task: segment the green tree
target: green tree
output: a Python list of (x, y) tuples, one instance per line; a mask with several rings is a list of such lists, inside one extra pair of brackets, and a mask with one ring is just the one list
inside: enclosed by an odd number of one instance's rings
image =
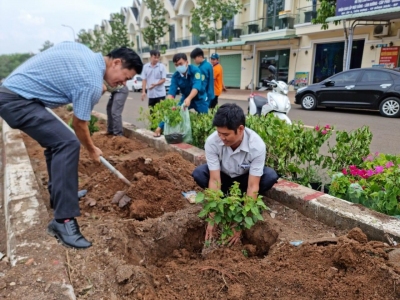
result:
[(144, 0), (144, 2), (150, 11), (151, 13), (151, 17), (147, 27), (143, 29), (142, 33), (144, 41), (152, 48), (158, 48), (160, 43), (160, 39), (165, 36), (169, 29), (169, 25), (166, 20), (165, 15), (168, 13), (164, 6), (163, 0)]
[(112, 34), (104, 34), (104, 44), (102, 48), (103, 54), (107, 54), (114, 49), (120, 47), (124, 46), (132, 48), (135, 44), (129, 40), (128, 34), (128, 30), (125, 24), (125, 18), (121, 13), (116, 13), (112, 15), (112, 20), (110, 21), (110, 25), (112, 30)]
[(14, 54), (0, 55), (0, 79), (6, 78), (9, 74), (21, 64), (27, 60), (35, 54), (32, 53), (18, 53)]
[[(336, 12), (336, 0), (319, 0), (320, 5), (318, 9), (317, 10), (317, 14), (316, 18), (312, 19), (312, 23), (315, 24), (322, 24), (321, 29), (326, 30), (330, 27), (326, 21), (327, 18), (335, 16)], [(337, 21), (333, 23), (336, 25), (341, 21)]]
[(79, 42), (86, 45), (87, 46), (92, 50), (95, 52), (102, 52), (102, 50), (104, 42), (104, 35), (102, 31), (100, 30), (94, 30), (92, 34), (83, 29), (79, 31), (78, 36)]
[[(243, 7), (240, 0), (197, 0), (196, 7), (192, 9), (191, 13), (192, 15), (192, 24), (190, 30), (192, 33), (197, 35), (204, 34), (209, 37), (216, 42), (217, 36), (217, 32), (222, 30), (222, 27), (226, 25), (227, 21), (232, 19), (236, 14), (240, 12)], [(220, 20), (222, 24), (221, 28), (217, 28), (217, 24)]]
[(43, 43), (45, 44), (43, 44), (41, 49), (38, 50), (41, 52), (42, 52), (54, 46), (54, 43), (52, 43), (48, 40)]

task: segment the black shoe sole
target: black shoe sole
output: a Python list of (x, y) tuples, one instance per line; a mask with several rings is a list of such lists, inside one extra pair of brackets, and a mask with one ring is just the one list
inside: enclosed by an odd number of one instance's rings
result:
[(86, 249), (92, 246), (93, 245), (91, 245), (87, 247), (74, 247), (65, 243), (58, 235), (55, 231), (49, 228), (47, 228), (47, 234), (55, 238), (56, 238), (57, 241), (65, 247), (71, 249)]

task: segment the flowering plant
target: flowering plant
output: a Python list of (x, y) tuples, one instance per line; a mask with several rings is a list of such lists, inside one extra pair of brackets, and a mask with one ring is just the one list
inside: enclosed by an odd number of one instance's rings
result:
[(374, 153), (364, 157), (362, 162), (359, 166), (353, 165), (343, 168), (341, 173), (334, 175), (330, 189), (330, 194), (355, 203), (359, 203), (370, 208), (383, 213), (391, 215), (400, 215), (400, 156), (385, 154)]

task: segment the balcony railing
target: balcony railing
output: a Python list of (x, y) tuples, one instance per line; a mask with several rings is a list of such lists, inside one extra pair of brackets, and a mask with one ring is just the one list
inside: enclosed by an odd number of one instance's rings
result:
[(316, 18), (317, 14), (316, 9), (317, 8), (312, 6), (308, 6), (306, 7), (298, 8), (297, 10), (298, 12), (296, 18), (296, 24), (310, 23), (312, 19)]
[(295, 16), (291, 14), (287, 15), (279, 15), (271, 16), (267, 18), (260, 18), (260, 19), (242, 23), (243, 27), (241, 28), (243, 29), (242, 34), (244, 35), (257, 33), (278, 30), (287, 28), (292, 30), (294, 27)]
[(222, 39), (227, 39), (229, 40), (233, 38), (240, 38), (240, 37), (242, 34), (242, 26), (227, 26), (222, 28), (221, 35)]

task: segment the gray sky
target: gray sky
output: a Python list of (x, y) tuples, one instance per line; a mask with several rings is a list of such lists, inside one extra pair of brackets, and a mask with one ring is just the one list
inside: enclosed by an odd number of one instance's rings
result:
[(0, 54), (21, 53), (29, 52), (38, 53), (44, 42), (49, 40), (55, 44), (66, 40), (73, 41), (73, 35), (72, 29), (61, 26), (64, 24), (72, 27), (77, 35), (81, 29), (93, 29), (95, 24), (101, 24), (102, 19), (109, 19), (111, 13), (120, 12), (121, 7), (128, 7), (132, 5), (133, 0), (0, 0)]

